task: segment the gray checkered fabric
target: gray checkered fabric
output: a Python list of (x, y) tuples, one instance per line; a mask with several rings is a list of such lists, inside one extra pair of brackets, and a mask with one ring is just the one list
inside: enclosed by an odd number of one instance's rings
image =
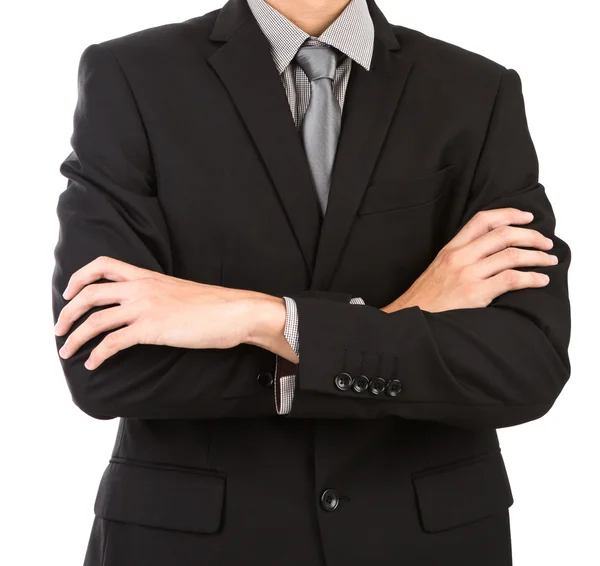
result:
[[(340, 60), (335, 73), (333, 85), (334, 93), (343, 113), (345, 95), (353, 61), (369, 71), (373, 53), (374, 31), (366, 0), (352, 0), (334, 22), (318, 37), (311, 36), (293, 23), (264, 0), (247, 0), (249, 7), (268, 41), (275, 66), (280, 74), (295, 125), (299, 128), (310, 100), (310, 83), (305, 73), (293, 59), (301, 45), (316, 45), (325, 44), (335, 48), (340, 52)], [(291, 411), (295, 387), (295, 374), (279, 376), (279, 356), (276, 357), (274, 392), (277, 414), (287, 414)], [(285, 296), (286, 316), (284, 335), (291, 347), (299, 357), (298, 315), (295, 300)], [(349, 303), (364, 305), (362, 298), (353, 298)]]

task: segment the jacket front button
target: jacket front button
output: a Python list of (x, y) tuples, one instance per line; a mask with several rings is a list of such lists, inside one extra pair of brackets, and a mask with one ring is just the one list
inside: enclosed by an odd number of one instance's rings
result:
[(351, 375), (345, 372), (337, 374), (334, 380), (335, 385), (338, 389), (342, 391), (346, 391), (352, 387), (354, 381)]
[(402, 382), (396, 379), (393, 379), (388, 382), (386, 390), (387, 395), (394, 397), (398, 395), (398, 394), (402, 392)]
[(340, 500), (339, 495), (337, 491), (333, 489), (326, 489), (321, 495), (321, 505), (323, 509), (327, 511), (331, 511), (335, 510), (338, 506)]
[(378, 395), (385, 391), (387, 383), (385, 379), (381, 377), (377, 377), (371, 381), (369, 389), (370, 393), (374, 395)]
[(272, 386), (274, 382), (274, 379), (272, 374), (268, 372), (263, 372), (258, 375), (257, 378), (258, 383), (263, 387), (268, 388)]

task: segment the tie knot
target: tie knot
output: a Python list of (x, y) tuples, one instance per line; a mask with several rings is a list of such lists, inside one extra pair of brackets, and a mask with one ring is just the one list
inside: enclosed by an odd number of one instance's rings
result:
[(337, 56), (335, 50), (329, 46), (325, 45), (312, 46), (306, 45), (299, 48), (294, 58), (307, 76), (310, 82), (320, 78), (325, 78), (334, 79), (337, 62)]

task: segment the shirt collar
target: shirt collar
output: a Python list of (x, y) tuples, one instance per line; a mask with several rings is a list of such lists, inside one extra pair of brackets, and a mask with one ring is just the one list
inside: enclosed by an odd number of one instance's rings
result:
[[(369, 71), (372, 59), (374, 36), (374, 26), (365, 0), (351, 0), (343, 11), (317, 39), (322, 42), (334, 47)], [(277, 70), (281, 74), (295, 56), (301, 45), (311, 36), (288, 19), (264, 0), (246, 0), (259, 26), (268, 40)]]

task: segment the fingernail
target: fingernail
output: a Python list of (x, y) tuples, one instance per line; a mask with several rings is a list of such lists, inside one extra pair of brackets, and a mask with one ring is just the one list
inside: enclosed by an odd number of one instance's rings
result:
[(551, 255), (551, 260), (553, 264), (557, 264), (558, 262), (559, 261), (557, 256), (555, 255)]
[(554, 243), (552, 239), (548, 238), (546, 238), (547, 241), (550, 246), (553, 246)]
[(546, 274), (542, 274), (542, 280), (546, 283), (550, 282), (549, 281), (549, 276)]
[(534, 217), (533, 213), (527, 211), (526, 213), (525, 211), (525, 215), (530, 219), (533, 219)]

